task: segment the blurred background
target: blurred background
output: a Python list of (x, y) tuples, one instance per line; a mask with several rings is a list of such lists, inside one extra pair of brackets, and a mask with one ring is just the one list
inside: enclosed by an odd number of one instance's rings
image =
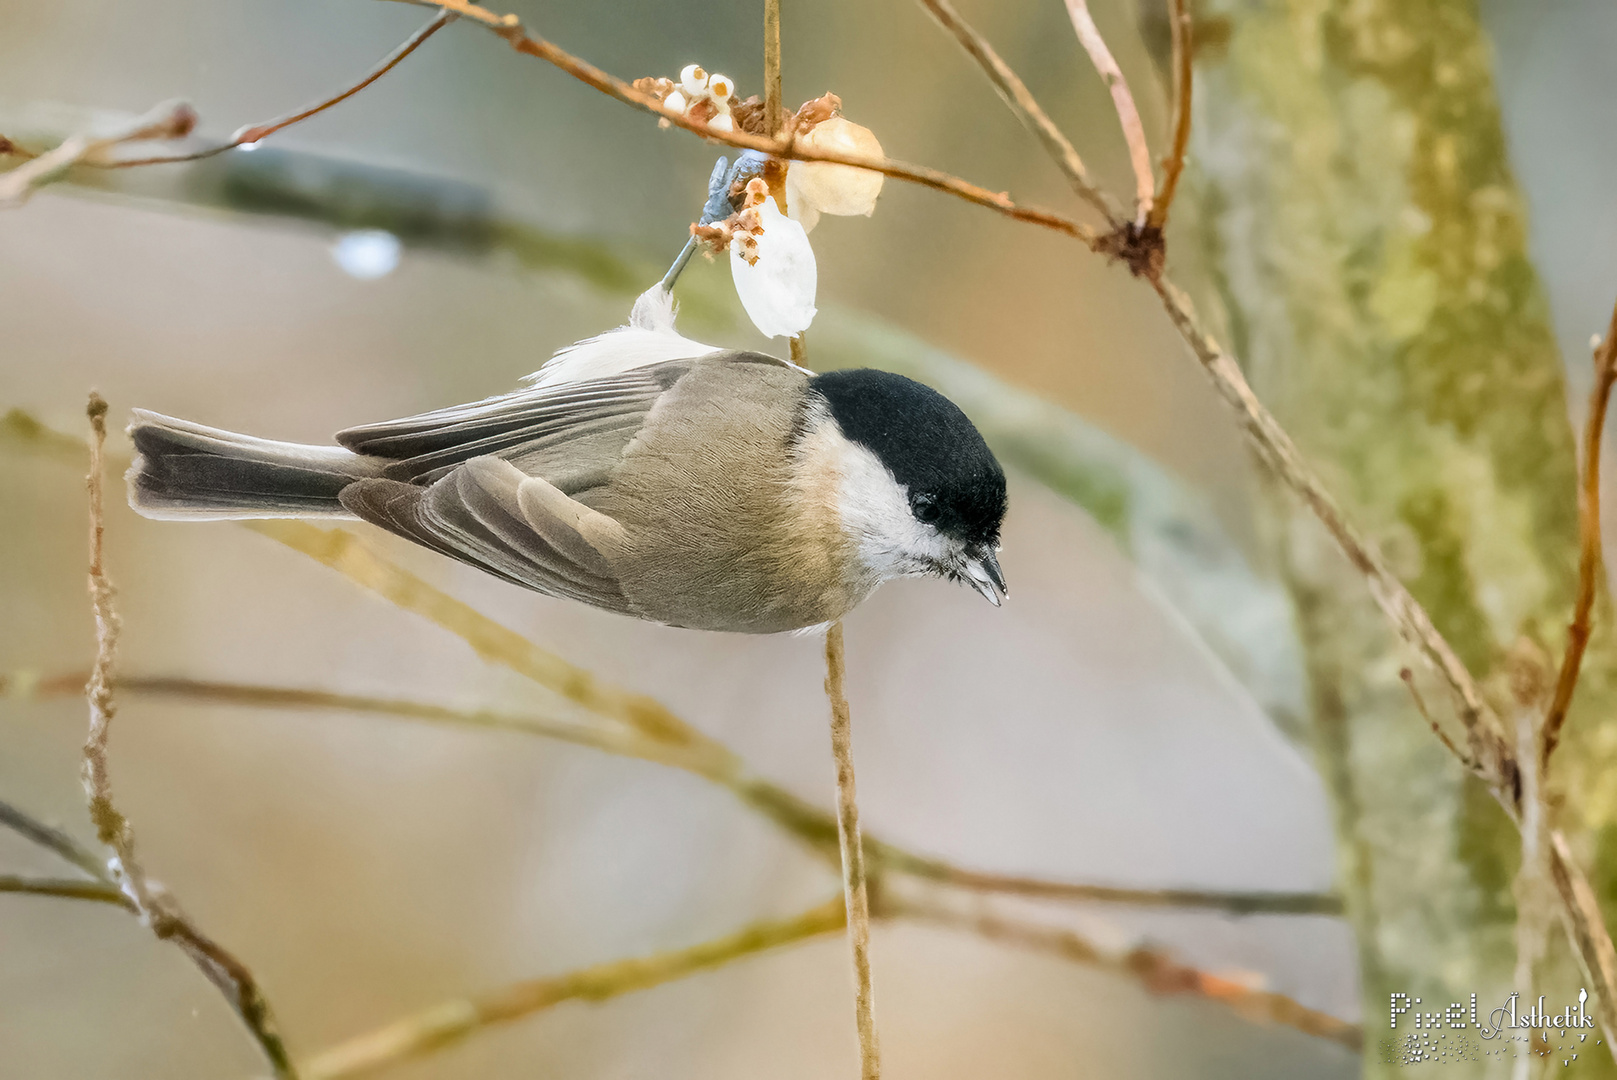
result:
[[(681, 245), (716, 154), (463, 24), (449, 28), (364, 94), (243, 154), (146, 177), (53, 186), (0, 218), (0, 402), (76, 435), (91, 386), (122, 416), (134, 405), (274, 438), (321, 443), (338, 429), (504, 391), (561, 346), (614, 326)], [(294, 1051), (306, 1054), (448, 997), (705, 939), (833, 896), (836, 874), (724, 792), (677, 771), (531, 738), (348, 715), (196, 706), (128, 697), (113, 732), (112, 776), (153, 874), (260, 975)], [(1330, 809), (1311, 761), (1119, 545), (1116, 532), (1040, 478), (1014, 468), (1003, 563), (1014, 595), (1001, 611), (938, 581), (890, 584), (848, 620), (849, 674), (863, 821), (870, 834), (976, 869), (1120, 886), (1329, 891), (1335, 871)], [(826, 219), (814, 233), (825, 334), (850, 353), (866, 318), (968, 363), (1126, 447), (1190, 499), (1201, 528), (1264, 573), (1248, 510), (1253, 486), (1237, 434), (1145, 288), (1068, 241), (933, 193), (890, 182), (873, 219)], [(895, 922), (874, 931), (877, 1014), (891, 1077), (1351, 1077), (1360, 1067), (1350, 1050), (1192, 998), (1150, 995), (1137, 981), (942, 928)], [(124, 672), (302, 687), (542, 712), (555, 703), (446, 634), (275, 543), (231, 524), (183, 525), (138, 520), (115, 498), (108, 524), (109, 567), (121, 591)], [(0, 130), (15, 136), (89, 109), (133, 113), (184, 96), (213, 137), (285, 112), (351, 81), (428, 18), (423, 9), (365, 2), (0, 2)], [(399, 1077), (833, 1077), (856, 1069), (847, 945), (832, 935), (599, 1005), (567, 1004), (388, 1072)], [(13, 1080), (259, 1076), (263, 1064), (220, 998), (187, 961), (112, 907), (0, 895), (0, 1076)], [(1587, 340), (1604, 326), (1617, 273), (1616, 136), (1609, 117), (1617, 10), (1598, 0), (1484, 2), (1507, 134), (1575, 396), (1587, 385)], [(366, 540), (438, 586), (603, 678), (654, 696), (804, 800), (829, 808), (834, 793), (816, 641), (730, 637), (649, 626), (523, 592), (367, 530)], [(954, 45), (914, 4), (784, 3), (784, 96), (793, 104), (833, 89), (894, 157), (938, 166), (1035, 204), (1069, 206), (1065, 184)], [(18, 453), (0, 460), (0, 672), (47, 676), (86, 670), (94, 649), (84, 582), (83, 478), (71, 465)], [(1041, 918), (1118, 945), (1159, 942), (1189, 964), (1240, 976), (1349, 1022), (1360, 1020), (1353, 937), (1340, 919), (1028, 904)], [(510, 5), (535, 31), (621, 76), (670, 75), (694, 61), (761, 91), (761, 3), (521, 3)], [(345, 230), (303, 213), (243, 214), (222, 206), (277, 168), (382, 178), (406, 205), (521, 223), (550, 245), (406, 243), (392, 272), (356, 277), (333, 256)], [(961, 9), (1000, 49), (1113, 190), (1132, 190), (1114, 115), (1059, 6), (962, 0)], [(78, 778), (82, 701), (0, 699), (0, 797), (89, 837)], [(735, 304), (722, 262), (692, 268), (685, 332), (728, 345), (766, 347)], [(1126, 0), (1093, 5), (1155, 136), (1165, 129), (1165, 96)], [(49, 871), (45, 856), (0, 834), (0, 867)], [(1301, 678), (1274, 621), (1279, 682)]]

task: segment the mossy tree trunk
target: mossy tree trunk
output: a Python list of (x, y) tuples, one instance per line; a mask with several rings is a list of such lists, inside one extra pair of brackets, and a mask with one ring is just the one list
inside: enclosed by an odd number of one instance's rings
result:
[[(1509, 167), (1490, 70), (1490, 51), (1471, 0), (1205, 0), (1199, 7), (1195, 163), (1200, 251), (1215, 287), (1207, 295), (1253, 382), (1363, 527), (1374, 535), (1466, 663), (1488, 682), (1505, 717), (1525, 712), (1503, 685), (1507, 655), (1545, 671), (1560, 657), (1577, 574), (1576, 455), (1561, 367), (1540, 286), (1526, 255), (1524, 208)], [(1336, 802), (1346, 891), (1363, 957), (1367, 1073), (1389, 1072), (1410, 1025), (1389, 1031), (1388, 994), (1403, 990), (1439, 1010), (1451, 1002), (1502, 1002), (1509, 994), (1516, 957), (1513, 888), (1521, 838), (1487, 793), (1443, 750), (1417, 711), (1399, 670), (1413, 662), (1370, 603), (1364, 585), (1302, 509), (1276, 495), (1264, 528), (1291, 589), (1308, 660), (1319, 763)], [(1612, 795), (1599, 784), (1617, 755), (1610, 635), (1596, 636), (1553, 784), (1565, 797), (1556, 820), (1580, 838), (1587, 862), (1617, 847)], [(1560, 1002), (1579, 985), (1557, 926), (1550, 962), (1532, 990)], [(1508, 1070), (1510, 1053), (1448, 1068), (1480, 1076)], [(1591, 1035), (1576, 1064), (1591, 1074), (1612, 1064)], [(1452, 717), (1435, 680), (1421, 680), (1434, 716)], [(1617, 894), (1608, 867), (1592, 872), (1608, 903)]]

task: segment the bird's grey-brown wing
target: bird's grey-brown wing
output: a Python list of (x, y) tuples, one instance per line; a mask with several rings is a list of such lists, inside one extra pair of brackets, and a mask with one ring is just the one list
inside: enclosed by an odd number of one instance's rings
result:
[(390, 460), (383, 476), (420, 485), (441, 479), (461, 463), (485, 455), (509, 460), (528, 475), (542, 477), (570, 496), (603, 483), (659, 398), (691, 369), (692, 360), (674, 360), (644, 367), (603, 379), (522, 390), (511, 394), (402, 419), (347, 429), (337, 434), (337, 442), (353, 452)]
[(358, 480), (341, 491), (342, 505), (362, 519), (522, 586), (635, 615), (611, 566), (621, 529), (615, 521), (585, 504), (592, 489), (604, 488), (657, 401), (697, 364), (756, 363), (785, 366), (783, 362), (755, 354), (720, 354), (692, 360), (667, 361), (598, 380), (523, 390), (512, 395), (339, 433), (337, 441), (354, 452), (391, 460), (380, 478)]
[(358, 480), (340, 492), (343, 505), (358, 517), (439, 552), (536, 591), (626, 613), (633, 613), (610, 566), (620, 528), (610, 519), (576, 503), (542, 479), (532, 478), (504, 459), (484, 455), (463, 463), (427, 486), (380, 478)]

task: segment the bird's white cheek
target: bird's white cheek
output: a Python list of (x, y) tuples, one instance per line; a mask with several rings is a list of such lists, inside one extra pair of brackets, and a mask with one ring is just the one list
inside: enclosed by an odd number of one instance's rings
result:
[(883, 579), (931, 572), (946, 554), (947, 544), (935, 530), (915, 520), (910, 510), (907, 494), (873, 453), (858, 444), (846, 443), (841, 458), (841, 475), (838, 492), (839, 512), (845, 533), (855, 541), (861, 562), (869, 573)]

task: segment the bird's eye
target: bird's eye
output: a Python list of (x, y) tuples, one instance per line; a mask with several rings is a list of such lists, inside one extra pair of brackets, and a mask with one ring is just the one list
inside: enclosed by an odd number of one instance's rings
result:
[(924, 492), (915, 494), (911, 499), (912, 512), (916, 519), (924, 523), (933, 523), (940, 517), (941, 510), (934, 495)]

